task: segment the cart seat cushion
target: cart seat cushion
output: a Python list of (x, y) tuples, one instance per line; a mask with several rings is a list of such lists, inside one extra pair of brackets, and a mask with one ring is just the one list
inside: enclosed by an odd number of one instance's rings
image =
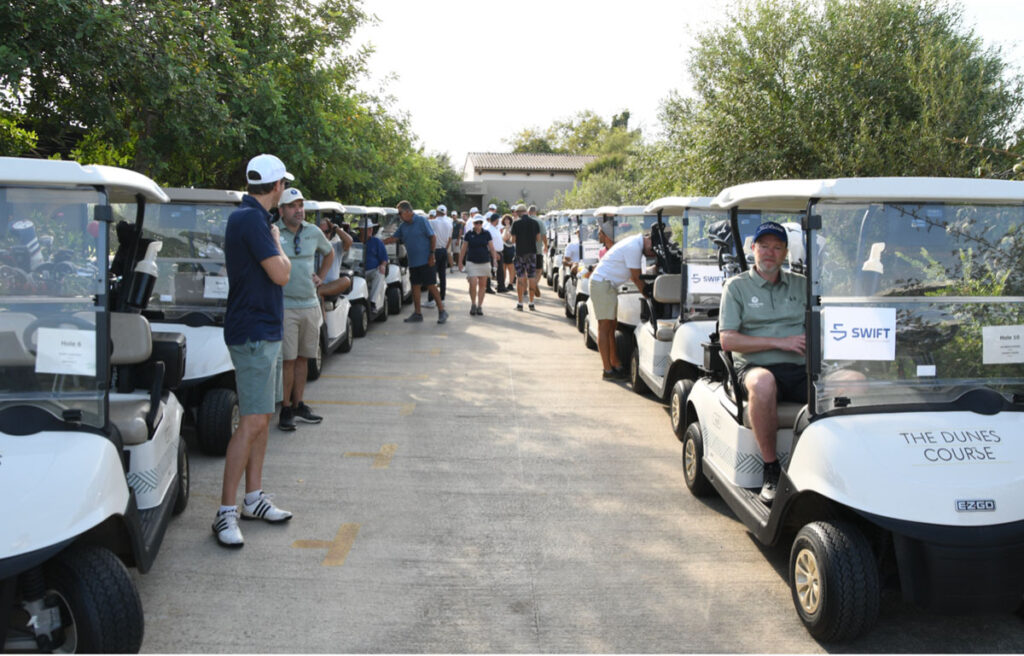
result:
[(657, 320), (656, 339), (659, 341), (672, 342), (674, 335), (677, 323), (675, 320)]
[(682, 279), (680, 274), (662, 274), (655, 279), (653, 287), (653, 296), (654, 300), (660, 303), (679, 303), (681, 296), (681, 281)]
[[(150, 407), (150, 403), (148, 399), (133, 398), (116, 400), (112, 398), (109, 405), (109, 421), (119, 430), (124, 446), (131, 446), (145, 443), (151, 435), (145, 419)], [(160, 420), (159, 410), (153, 424), (158, 424)]]
[[(778, 425), (780, 429), (793, 427), (800, 410), (805, 407), (805, 404), (785, 402), (778, 403)], [(744, 404), (743, 411), (743, 423), (745, 427), (752, 428), (749, 416), (749, 404)]]
[(110, 316), (111, 341), (113, 345), (111, 356), (111, 363), (115, 365), (126, 365), (142, 363), (149, 359), (152, 352), (152, 336), (149, 322), (146, 318), (138, 314), (112, 312)]

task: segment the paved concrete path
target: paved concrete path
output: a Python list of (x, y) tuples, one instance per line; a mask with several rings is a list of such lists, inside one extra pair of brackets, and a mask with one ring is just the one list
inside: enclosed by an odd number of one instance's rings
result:
[[(448, 325), (437, 326), (435, 310), (427, 310), (424, 324), (407, 325), (398, 316), (373, 326), (349, 354), (329, 356), (321, 380), (308, 385), (306, 399), (326, 420), (286, 435), (272, 427), (264, 477), (267, 490), (296, 517), (284, 526), (243, 522), (246, 545), (240, 552), (219, 549), (209, 528), (219, 500), (222, 460), (192, 452), (192, 498), (188, 510), (171, 524), (153, 571), (138, 579), (146, 618), (145, 652), (825, 652), (803, 629), (793, 609), (784, 569), (789, 547), (761, 549), (720, 500), (699, 501), (687, 493), (680, 471), (680, 448), (661, 403), (600, 379), (600, 361), (564, 316), (559, 299), (543, 284), (537, 313), (516, 312), (512, 295), (487, 295), (483, 317), (470, 317), (465, 279), (456, 273), (450, 283)], [(914, 611), (893, 595), (885, 597), (881, 620), (872, 634), (843, 650), (867, 652), (1016, 652), (1024, 648), (1024, 622), (1013, 616), (947, 618)]]

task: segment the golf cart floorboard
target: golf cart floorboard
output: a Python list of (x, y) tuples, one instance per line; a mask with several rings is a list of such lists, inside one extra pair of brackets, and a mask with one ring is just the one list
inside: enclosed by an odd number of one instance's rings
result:
[[(776, 531), (770, 526), (771, 514), (771, 508), (760, 500), (760, 488), (742, 488), (731, 485), (725, 478), (717, 475), (709, 466), (706, 470), (706, 475), (722, 498), (744, 524), (754, 533), (758, 540), (765, 544), (770, 544), (774, 542)], [(779, 494), (776, 499), (776, 503), (785, 503)]]
[(139, 534), (131, 536), (136, 543), (136, 551), (139, 560), (138, 567), (141, 572), (145, 573), (152, 565), (163, 539), (165, 531), (171, 517), (174, 504), (177, 497), (176, 487), (169, 491), (160, 505), (150, 509), (137, 511)]

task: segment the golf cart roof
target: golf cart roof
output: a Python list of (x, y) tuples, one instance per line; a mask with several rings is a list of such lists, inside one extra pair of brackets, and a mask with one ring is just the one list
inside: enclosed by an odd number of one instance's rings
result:
[(785, 210), (806, 210), (808, 199), (887, 202), (953, 202), (962, 201), (1019, 204), (1024, 203), (1024, 182), (986, 179), (919, 177), (879, 177), (806, 180), (784, 180), (753, 182), (726, 188), (713, 201), (713, 207), (728, 209), (732, 207)]
[(99, 165), (82, 165), (77, 162), (27, 158), (0, 157), (0, 182), (9, 185), (51, 187), (58, 186), (101, 186), (105, 188), (111, 202), (134, 202), (138, 194), (151, 201), (168, 202), (168, 196), (154, 181), (142, 174), (122, 168)]
[(672, 215), (680, 215), (684, 214), (685, 210), (691, 208), (709, 209), (714, 198), (710, 197), (685, 197), (671, 196), (661, 198), (654, 201), (647, 205), (644, 209), (644, 213), (656, 213), (660, 210), (663, 214)]
[(244, 193), (239, 191), (214, 189), (181, 188), (172, 187), (162, 189), (168, 196), (171, 202), (196, 203), (221, 204), (231, 204), (236, 205), (241, 202)]
[(359, 215), (370, 213), (370, 209), (364, 206), (347, 204), (348, 205), (344, 205), (345, 211), (346, 214)]
[(603, 206), (599, 207), (594, 210), (594, 214), (598, 216), (612, 216), (618, 214), (618, 206)]
[(620, 206), (616, 208), (614, 214), (621, 215), (639, 215), (647, 213), (644, 206)]
[[(311, 209), (321, 211), (335, 211), (343, 214), (347, 212), (346, 207), (335, 201), (306, 201), (306, 210)], [(308, 203), (315, 203), (315, 207), (310, 207)]]
[(565, 215), (576, 218), (583, 216), (592, 216), (596, 214), (597, 210), (587, 208), (589, 209), (574, 209), (566, 211)]

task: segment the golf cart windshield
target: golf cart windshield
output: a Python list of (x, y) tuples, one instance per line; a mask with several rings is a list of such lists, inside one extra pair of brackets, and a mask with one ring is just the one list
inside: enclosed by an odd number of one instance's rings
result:
[(592, 264), (598, 262), (598, 256), (601, 246), (598, 237), (600, 229), (596, 217), (592, 215), (588, 215), (580, 218), (579, 229), (579, 240), (581, 247), (581, 260), (586, 264)]
[[(80, 422), (100, 429), (105, 425), (104, 403), (109, 357), (106, 338), (97, 339), (97, 318), (103, 316), (107, 302), (106, 279), (108, 246), (106, 221), (96, 221), (96, 210), (107, 212), (106, 194), (94, 188), (0, 187), (0, 215), (5, 220), (0, 239), (0, 410), (14, 406), (33, 406), (60, 420)], [(100, 325), (101, 335), (106, 335), (106, 325)]]
[(651, 215), (619, 215), (615, 216), (614, 239), (616, 243), (631, 236), (638, 234), (645, 230), (649, 229), (657, 220), (657, 215), (649, 214)]
[(166, 319), (175, 319), (192, 312), (203, 312), (221, 320), (226, 309), (228, 288), (223, 247), (228, 217), (238, 206), (234, 204), (196, 203), (172, 203), (147, 205), (143, 233), (144, 238), (163, 241), (157, 260), (159, 275), (148, 306), (150, 310), (162, 311)]
[(709, 226), (728, 218), (728, 213), (723, 210), (716, 210), (689, 208), (686, 211), (686, 225), (683, 229), (683, 217), (673, 216), (664, 219), (674, 235), (679, 235), (680, 242), (686, 261), (694, 260), (709, 261), (717, 258), (718, 248), (711, 240), (708, 231)]
[(819, 340), (818, 358), (821, 374), (813, 384), (817, 413), (837, 407), (897, 406), (903, 404), (949, 404), (976, 390), (993, 390), (1009, 402), (1020, 402), (1024, 391), (1024, 229), (1024, 207), (972, 204), (880, 204), (821, 202), (812, 211), (822, 217), (820, 232), (812, 231), (812, 243), (824, 244), (822, 256), (813, 258), (812, 299), (820, 297), (820, 328), (808, 341)]

